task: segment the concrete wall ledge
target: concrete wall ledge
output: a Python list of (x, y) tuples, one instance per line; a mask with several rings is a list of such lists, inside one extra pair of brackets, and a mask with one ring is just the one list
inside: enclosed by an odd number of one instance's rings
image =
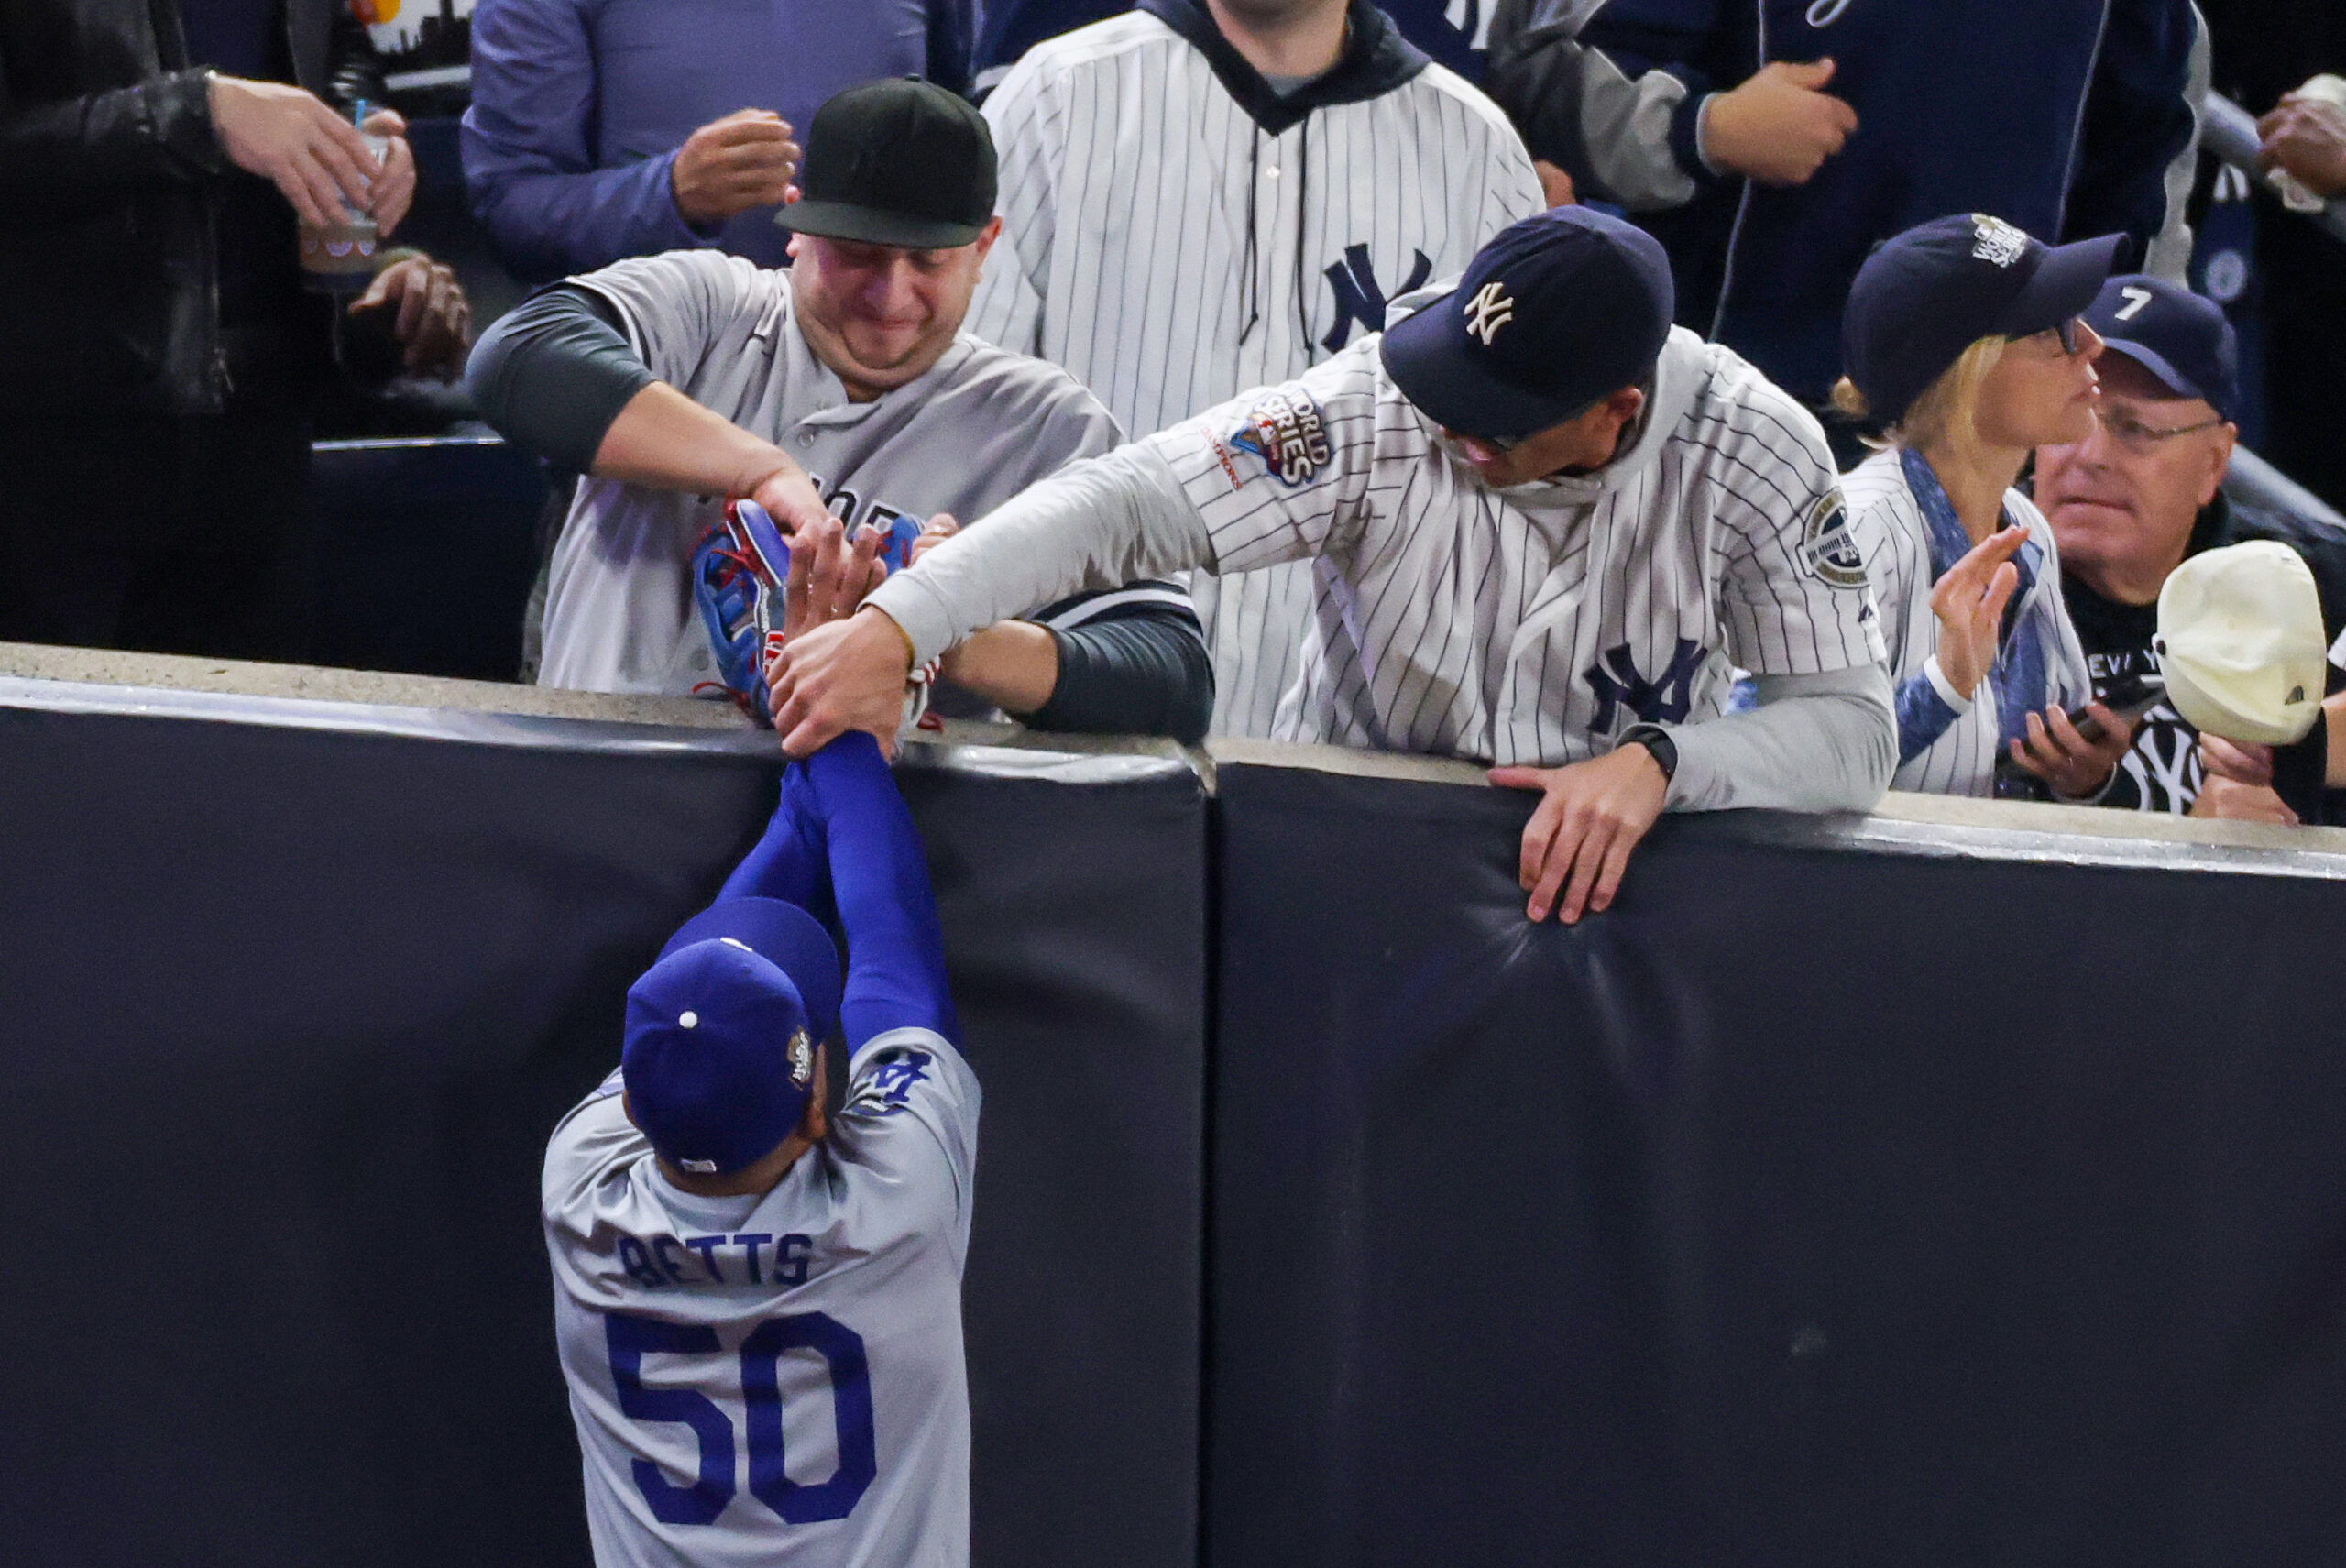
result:
[[(596, 694), (521, 685), (0, 642), (0, 707), (280, 724), (473, 742), (657, 754), (693, 751), (736, 755), (772, 748), (775, 742), (725, 703), (683, 697)], [(1738, 829), (1787, 846), (2138, 865), (2346, 880), (2346, 828), (2285, 828), (2072, 806), (1892, 793), (1870, 814), (1814, 817), (1739, 812)], [(949, 722), (937, 739), (906, 747), (915, 766), (952, 763), (1073, 779), (1155, 772), (1167, 764), (1193, 768), (1211, 791), (1220, 764), (1301, 768), (1341, 775), (1485, 787), (1480, 766), (1454, 760), (1251, 740), (1217, 740), (1193, 751), (1162, 740), (1040, 734), (1012, 725)]]

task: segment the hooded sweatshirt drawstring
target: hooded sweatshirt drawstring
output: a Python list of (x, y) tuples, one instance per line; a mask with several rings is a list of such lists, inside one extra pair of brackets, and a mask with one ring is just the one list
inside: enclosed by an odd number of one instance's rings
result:
[(1250, 137), (1246, 219), (1242, 269), (1244, 275), (1240, 305), (1247, 313), (1237, 341), (1244, 345), (1259, 322), (1260, 282), (1256, 275), (1258, 261), (1257, 233), (1257, 195), (1260, 181), (1260, 125), (1254, 126)]
[[(1316, 344), (1312, 341), (1304, 252), (1309, 205), (1309, 115), (1298, 123), (1299, 143), (1293, 160), (1297, 216), (1292, 283), (1296, 323), (1307, 367), (1316, 362)], [(1244, 345), (1260, 322), (1261, 280), (1259, 277), (1258, 195), (1261, 181), (1260, 152), (1262, 134), (1258, 126), (1250, 137), (1248, 195), (1243, 263), (1244, 279), (1240, 303), (1246, 315), (1237, 341)]]

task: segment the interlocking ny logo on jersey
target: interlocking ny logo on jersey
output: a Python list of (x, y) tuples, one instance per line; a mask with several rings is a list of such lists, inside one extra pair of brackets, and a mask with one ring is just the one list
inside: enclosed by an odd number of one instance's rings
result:
[[(1328, 267), (1324, 271), (1334, 293), (1337, 316), (1321, 345), (1332, 354), (1341, 349), (1349, 339), (1355, 323), (1367, 332), (1380, 332), (1385, 328), (1388, 300), (1377, 280), (1366, 246), (1356, 244), (1346, 247), (1342, 263)], [(1431, 272), (1431, 261), (1421, 250), (1415, 250), (1412, 269), (1398, 293), (1405, 295), (1423, 285)]]
[(1243, 424), (1229, 439), (1229, 446), (1260, 458), (1269, 475), (1291, 488), (1308, 484), (1332, 461), (1332, 454), (1321, 409), (1299, 383), (1266, 393), (1248, 412)]
[(1606, 651), (1601, 662), (1583, 674), (1597, 700), (1598, 708), (1589, 726), (1591, 735), (1611, 733), (1624, 707), (1640, 722), (1682, 723), (1691, 711), (1691, 683), (1706, 657), (1706, 650), (1692, 640), (1679, 638), (1670, 663), (1650, 681), (1638, 670), (1631, 647), (1625, 643)]
[(1494, 280), (1484, 284), (1464, 309), (1467, 331), (1488, 347), (1498, 329), (1512, 320), (1513, 300), (1503, 293), (1504, 282)]
[(1972, 253), (1976, 258), (1986, 260), (2001, 268), (2010, 266), (2025, 253), (2028, 238), (2024, 232), (2003, 220), (1987, 214), (1972, 214), (1975, 228), (1975, 241)]

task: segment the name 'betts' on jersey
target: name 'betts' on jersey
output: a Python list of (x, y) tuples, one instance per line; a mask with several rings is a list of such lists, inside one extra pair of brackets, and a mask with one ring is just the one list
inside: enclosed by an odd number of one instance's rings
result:
[(1507, 764), (1560, 765), (1606, 752), (1632, 723), (1701, 720), (1722, 712), (1735, 666), (1761, 675), (1825, 674), (1884, 660), (1880, 627), (1822, 432), (1812, 415), (1731, 352), (1676, 330), (1662, 351), (1642, 416), (1612, 462), (1594, 473), (1492, 490), (1387, 378), (1371, 337), (1283, 386), (1256, 392), (1148, 438), (1206, 525), (1218, 573), (1314, 557), (1316, 633), (1274, 722), (1273, 738), (1455, 755)]
[(980, 1102), (977, 1080), (952, 1045), (924, 1028), (881, 1034), (855, 1054), (844, 1104), (830, 1131), (765, 1194), (707, 1199), (674, 1187), (622, 1108), (619, 1072), (565, 1118), (549, 1142), (541, 1210), (555, 1279), (557, 1343), (583, 1451), (587, 1516), (597, 1568), (749, 1568), (752, 1564), (967, 1563), (969, 1553), (969, 1416), (960, 1310)]

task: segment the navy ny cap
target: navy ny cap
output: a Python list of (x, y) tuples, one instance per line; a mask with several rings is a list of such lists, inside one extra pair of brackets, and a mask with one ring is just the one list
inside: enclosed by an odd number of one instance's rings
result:
[(1458, 434), (1495, 440), (1517, 440), (1571, 419), (1614, 391), (1638, 384), (1650, 374), (1668, 336), (1675, 303), (1666, 255), (1653, 238), (1627, 222), (1577, 205), (1545, 211), (1503, 230), (1474, 255), (1457, 288), (1386, 331), (1380, 350), (1385, 369), (1409, 401), (1438, 424)]
[(1976, 340), (1993, 335), (2019, 337), (2057, 327), (2085, 313), (2116, 262), (2127, 236), (2113, 235), (2052, 248), (2001, 219), (1973, 213), (1939, 218), (1903, 232), (1882, 245), (1860, 268), (1844, 313), (1843, 366), (1877, 421), (1893, 425)]
[(2219, 305), (2180, 285), (2147, 275), (2131, 274), (2110, 279), (2083, 317), (2110, 347), (2140, 364), (2174, 395), (2205, 400), (2225, 420), (2234, 419), (2237, 402), (2238, 347), (2235, 331)]
[(721, 901), (683, 926), (628, 993), (622, 1073), (631, 1114), (663, 1160), (695, 1174), (731, 1175), (762, 1157), (796, 1128), (812, 1091), (817, 1049), (836, 1023), (842, 985), (838, 950), (822, 926), (805, 911), (779, 899), (743, 897)]

